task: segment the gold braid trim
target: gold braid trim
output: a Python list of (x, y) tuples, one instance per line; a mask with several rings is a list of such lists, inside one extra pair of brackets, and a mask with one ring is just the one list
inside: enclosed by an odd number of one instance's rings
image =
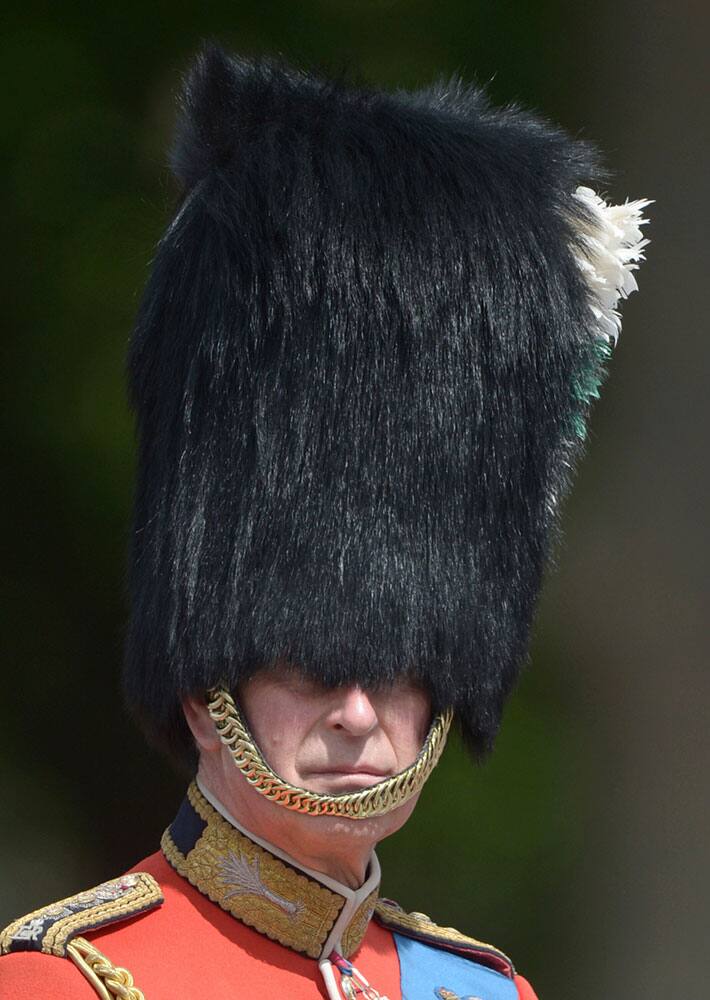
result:
[(511, 977), (515, 972), (513, 964), (507, 955), (495, 946), (466, 935), (454, 928), (436, 925), (426, 914), (414, 911), (410, 912), (404, 911), (398, 904), (386, 899), (379, 899), (376, 904), (374, 914), (378, 922), (390, 930), (428, 941), (476, 952), (484, 961), (487, 957), (496, 967), (504, 968)]
[(420, 791), (443, 752), (453, 715), (451, 710), (437, 715), (431, 725), (423, 746), (414, 762), (404, 770), (369, 787), (353, 793), (325, 795), (292, 785), (280, 777), (268, 765), (232, 697), (224, 687), (216, 687), (207, 693), (207, 707), (222, 742), (227, 746), (236, 765), (250, 784), (270, 800), (291, 810), (312, 815), (342, 816), (353, 819), (361, 819), (384, 814), (403, 804)]
[(147, 872), (129, 873), (90, 889), (36, 910), (12, 922), (0, 934), (0, 955), (17, 949), (16, 942), (29, 941), (33, 944), (31, 949), (62, 957), (66, 954), (67, 943), (74, 936), (150, 910), (164, 902), (158, 883)]
[(102, 1000), (145, 1000), (143, 992), (135, 986), (132, 975), (124, 968), (115, 965), (86, 938), (76, 937), (67, 947), (67, 954), (89, 982)]

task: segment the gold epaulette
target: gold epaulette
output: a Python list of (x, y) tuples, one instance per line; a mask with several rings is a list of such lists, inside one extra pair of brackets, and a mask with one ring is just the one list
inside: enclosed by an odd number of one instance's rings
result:
[(503, 952), (491, 945), (468, 936), (451, 927), (441, 927), (436, 924), (425, 914), (418, 912), (406, 912), (396, 902), (386, 899), (379, 899), (376, 905), (374, 916), (379, 923), (388, 929), (401, 935), (419, 940), (429, 945), (460, 954), (507, 976), (512, 979), (515, 974), (513, 963)]
[(164, 901), (160, 889), (151, 875), (142, 872), (128, 874), (106, 882), (96, 887), (37, 910), (10, 923), (0, 934), (0, 955), (13, 952), (32, 951), (63, 957), (67, 955), (70, 942), (79, 935), (153, 909)]

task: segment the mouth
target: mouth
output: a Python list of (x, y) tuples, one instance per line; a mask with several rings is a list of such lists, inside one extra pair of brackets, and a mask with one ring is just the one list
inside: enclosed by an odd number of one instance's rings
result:
[(317, 791), (325, 791), (331, 793), (345, 793), (369, 787), (389, 777), (391, 773), (374, 768), (359, 766), (346, 767), (332, 767), (327, 770), (311, 771), (308, 775), (308, 786)]

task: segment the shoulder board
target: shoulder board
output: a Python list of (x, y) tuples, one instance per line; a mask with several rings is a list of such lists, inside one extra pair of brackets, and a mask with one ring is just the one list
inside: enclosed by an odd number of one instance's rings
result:
[(68, 898), (44, 907), (14, 921), (0, 932), (0, 955), (23, 951), (35, 951), (62, 957), (67, 956), (67, 947), (74, 937), (107, 925), (130, 918), (153, 909), (163, 903), (163, 896), (157, 883), (151, 875), (139, 872), (125, 875)]
[(386, 928), (401, 935), (419, 940), (425, 943), (463, 956), (490, 968), (512, 979), (515, 975), (515, 970), (512, 962), (505, 954), (493, 946), (465, 935), (454, 928), (437, 926), (426, 914), (415, 912), (407, 913), (394, 901), (387, 899), (378, 899), (373, 917)]

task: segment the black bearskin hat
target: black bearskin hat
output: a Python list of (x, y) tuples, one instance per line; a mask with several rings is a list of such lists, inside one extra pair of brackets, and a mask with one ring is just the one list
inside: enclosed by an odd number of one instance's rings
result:
[(156, 253), (137, 319), (128, 365), (132, 404), (138, 417), (139, 463), (129, 586), (132, 603), (124, 669), (128, 701), (154, 739), (178, 754), (189, 747), (179, 699), (222, 682), (233, 687), (261, 667), (283, 658), (326, 685), (385, 683), (407, 672), (427, 685), (436, 709), (451, 707), (474, 754), (489, 749), (523, 658), (559, 505), (582, 439), (590, 396), (594, 396), (617, 327), (616, 299), (628, 289), (629, 272), (643, 254), (625, 238), (626, 283), (605, 304), (595, 300), (595, 252), (604, 210), (612, 209), (580, 184), (596, 174), (595, 157), (587, 146), (516, 107), (493, 109), (479, 90), (455, 78), (416, 92), (387, 93), (288, 67), (279, 59), (253, 60), (205, 46), (186, 78), (170, 165), (183, 186), (183, 197)]

